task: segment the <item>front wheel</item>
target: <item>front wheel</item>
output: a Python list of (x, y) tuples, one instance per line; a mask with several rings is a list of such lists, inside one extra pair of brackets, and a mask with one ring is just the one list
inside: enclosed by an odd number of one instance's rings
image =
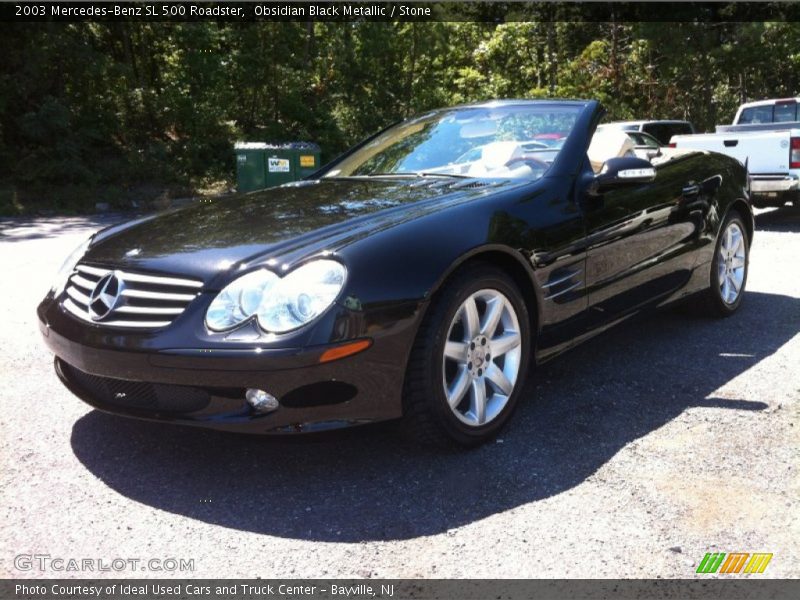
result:
[(491, 439), (509, 419), (519, 398), (526, 377), (530, 348), (530, 326), (526, 306), (514, 281), (504, 272), (489, 265), (479, 264), (462, 269), (435, 297), (415, 342), (409, 362), (404, 395), (405, 429), (425, 443), (440, 446), (454, 443), (464, 446), (473, 446)]

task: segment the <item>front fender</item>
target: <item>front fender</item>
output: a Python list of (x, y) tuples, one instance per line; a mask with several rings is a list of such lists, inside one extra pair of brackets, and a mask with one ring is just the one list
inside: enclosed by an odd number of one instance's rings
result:
[[(480, 198), (446, 210), (427, 215), (366, 238), (342, 249), (340, 253), (348, 268), (348, 282), (344, 296), (361, 307), (402, 302), (426, 303), (452, 272), (469, 259), (485, 252), (500, 252), (516, 262), (533, 278), (533, 267), (524, 250), (528, 243), (524, 238), (529, 235), (529, 223), (513, 216), (520, 203), (520, 197), (538, 193), (538, 186), (528, 185), (524, 192)], [(519, 223), (516, 227), (507, 223)]]

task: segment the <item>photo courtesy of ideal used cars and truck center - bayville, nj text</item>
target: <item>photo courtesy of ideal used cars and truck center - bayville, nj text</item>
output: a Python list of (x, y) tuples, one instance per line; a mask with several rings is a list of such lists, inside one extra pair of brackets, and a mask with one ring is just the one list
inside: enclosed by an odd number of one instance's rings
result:
[(337, 600), (761, 600), (800, 598), (800, 2), (316, 1), (0, 1), (0, 600)]

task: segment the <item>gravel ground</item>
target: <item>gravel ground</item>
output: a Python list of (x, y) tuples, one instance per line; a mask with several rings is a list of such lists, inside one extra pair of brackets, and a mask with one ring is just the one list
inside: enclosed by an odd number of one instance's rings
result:
[[(16, 554), (43, 554), (65, 558), (193, 559), (197, 577), (690, 577), (706, 551), (774, 552), (765, 577), (800, 577), (800, 408), (800, 267), (800, 211), (786, 208), (759, 213), (747, 295), (740, 312), (729, 320), (711, 321), (662, 312), (621, 326), (539, 369), (529, 395), (498, 442), (464, 454), (432, 454), (409, 449), (385, 427), (373, 427), (322, 438), (280, 440), (226, 434), (130, 420), (94, 412), (59, 385), (36, 328), (34, 310), (63, 256), (94, 229), (119, 217), (0, 221), (0, 261), (4, 293), (0, 295), (0, 375), (4, 384), (0, 394), (0, 576), (81, 576), (77, 573), (20, 571), (13, 562)], [(165, 576), (169, 573), (128, 570), (107, 575)]]

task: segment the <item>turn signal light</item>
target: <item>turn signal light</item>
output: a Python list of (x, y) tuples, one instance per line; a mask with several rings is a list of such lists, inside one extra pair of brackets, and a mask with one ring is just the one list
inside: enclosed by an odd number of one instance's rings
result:
[(334, 361), (360, 352), (369, 348), (372, 344), (372, 339), (364, 339), (331, 348), (323, 352), (319, 360), (320, 363), (324, 363)]

